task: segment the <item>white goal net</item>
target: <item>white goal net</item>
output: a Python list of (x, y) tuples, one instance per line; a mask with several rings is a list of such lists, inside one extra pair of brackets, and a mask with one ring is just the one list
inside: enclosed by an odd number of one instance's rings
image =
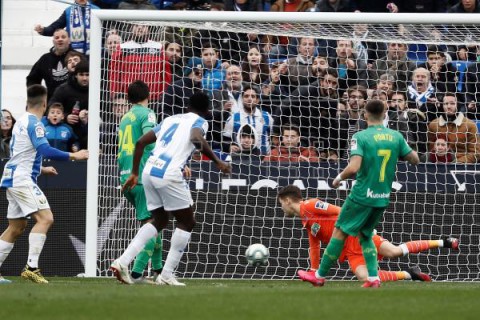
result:
[[(421, 24), (428, 16), (407, 17), (390, 15), (366, 15), (368, 23), (362, 23), (356, 15), (319, 15), (312, 13), (299, 14), (287, 22), (284, 15), (254, 14), (242, 15), (244, 22), (229, 20), (233, 15), (224, 13), (178, 13), (175, 21), (169, 13), (114, 12), (94, 13), (92, 27), (91, 88), (101, 88), (91, 94), (90, 113), (90, 146), (101, 150), (98, 156), (93, 152), (89, 169), (87, 251), (87, 275), (108, 276), (110, 263), (121, 254), (137, 231), (134, 212), (120, 193), (116, 161), (117, 127), (125, 106), (124, 94), (129, 83), (138, 79), (146, 81), (151, 89), (150, 107), (157, 113), (159, 121), (170, 115), (185, 112), (189, 97), (198, 89), (208, 93), (213, 101), (207, 138), (215, 150), (232, 156), (233, 174), (227, 177), (220, 175), (212, 163), (196, 154), (188, 164), (193, 170), (190, 187), (196, 206), (197, 223), (190, 243), (177, 271), (181, 278), (235, 278), (294, 279), (298, 270), (310, 268), (308, 236), (299, 219), (284, 217), (276, 199), (278, 188), (294, 183), (302, 188), (304, 197), (316, 197), (341, 207), (353, 182), (348, 180), (339, 190), (330, 190), (331, 181), (347, 163), (349, 140), (354, 133), (366, 127), (362, 110), (369, 98), (383, 100), (389, 109), (385, 125), (401, 132), (411, 146), (421, 154), (423, 163), (415, 167), (399, 162), (390, 205), (377, 229), (379, 234), (395, 244), (415, 240), (440, 239), (446, 235), (460, 238), (460, 250), (436, 249), (396, 259), (381, 261), (380, 268), (387, 270), (401, 270), (416, 265), (437, 280), (479, 281), (480, 216), (478, 212), (477, 165), (480, 149), (477, 143), (477, 97), (480, 48), (480, 31), (477, 24), (458, 24), (458, 16), (435, 18), (443, 24)], [(244, 252), (252, 243), (261, 243), (270, 249), (269, 266), (261, 268), (248, 267)], [(352, 279), (347, 263), (332, 271), (336, 279)], [(172, 222), (163, 233), (165, 250), (169, 249), (172, 226)], [(444, 112), (447, 105), (456, 107), (458, 112)], [(384, 22), (395, 16), (394, 24)]]

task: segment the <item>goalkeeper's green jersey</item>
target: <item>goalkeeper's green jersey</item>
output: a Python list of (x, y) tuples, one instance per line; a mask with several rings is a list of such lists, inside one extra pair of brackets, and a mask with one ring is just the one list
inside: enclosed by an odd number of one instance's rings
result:
[[(120, 172), (120, 182), (123, 185), (131, 173), (133, 164), (133, 156), (136, 142), (140, 139), (141, 136), (151, 130), (156, 124), (156, 117), (154, 111), (148, 108), (140, 105), (133, 105), (129, 111), (123, 116), (119, 126), (118, 145), (118, 151), (117, 160)], [(142, 184), (141, 177), (144, 166), (154, 147), (154, 143), (146, 147), (140, 163), (139, 172), (139, 178), (138, 183)]]
[(351, 143), (351, 156), (362, 156), (362, 163), (356, 177), (356, 182), (349, 196), (355, 202), (366, 206), (375, 207), (385, 207), (389, 204), (392, 185), (395, 175), (398, 158), (408, 155), (412, 150), (408, 145), (400, 132), (386, 128), (382, 125), (368, 126), (368, 128), (353, 135)]

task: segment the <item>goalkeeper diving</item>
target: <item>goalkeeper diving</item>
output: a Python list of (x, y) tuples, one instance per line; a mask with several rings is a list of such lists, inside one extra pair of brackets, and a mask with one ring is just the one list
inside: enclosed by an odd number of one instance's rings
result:
[[(319, 268), (321, 243), (329, 244), (341, 208), (318, 199), (313, 199), (303, 200), (300, 189), (292, 184), (281, 189), (278, 194), (278, 199), (286, 216), (291, 217), (301, 217), (303, 226), (307, 230), (309, 239), (310, 271), (299, 270), (299, 274), (307, 272), (314, 272)], [(444, 237), (440, 240), (422, 240), (406, 242), (399, 245), (395, 245), (378, 235), (374, 235), (373, 239), (378, 255), (378, 261), (384, 258), (395, 258), (436, 248), (448, 248), (454, 250), (458, 250), (459, 242), (457, 238), (449, 237)], [(348, 261), (351, 270), (359, 281), (367, 281), (368, 273), (361, 246), (358, 237), (348, 236), (345, 242), (345, 245), (339, 259), (340, 262)], [(430, 275), (422, 273), (418, 265), (403, 271), (391, 271), (379, 270), (380, 281), (416, 280), (419, 281), (431, 281)]]

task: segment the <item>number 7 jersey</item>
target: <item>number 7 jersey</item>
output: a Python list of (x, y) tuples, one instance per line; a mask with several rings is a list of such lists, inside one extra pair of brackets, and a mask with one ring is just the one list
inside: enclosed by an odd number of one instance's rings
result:
[(351, 156), (359, 156), (363, 157), (360, 169), (357, 174), (355, 183), (349, 196), (353, 201), (362, 205), (381, 208), (388, 206), (390, 199), (390, 194), (393, 180), (395, 177), (397, 162), (399, 157), (404, 157), (412, 151), (403, 137), (400, 132), (386, 128), (382, 125), (375, 125), (354, 134), (351, 143)]
[(190, 141), (191, 131), (194, 127), (202, 130), (204, 137), (208, 129), (208, 123), (201, 117), (194, 113), (187, 113), (171, 116), (166, 118), (158, 125), (153, 129), (157, 138), (154, 149), (145, 166), (143, 173), (159, 178), (179, 181), (183, 180), (183, 169), (195, 148), (194, 144)]

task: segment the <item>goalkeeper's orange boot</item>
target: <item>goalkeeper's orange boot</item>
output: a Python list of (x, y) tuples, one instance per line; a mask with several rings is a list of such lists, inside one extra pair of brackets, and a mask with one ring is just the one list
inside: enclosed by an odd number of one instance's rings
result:
[(422, 272), (418, 266), (414, 266), (406, 271), (407, 272), (410, 274), (412, 281), (419, 281), (430, 282), (432, 281), (430, 276), (429, 275)]
[(446, 237), (443, 239), (444, 243), (444, 248), (449, 248), (453, 250), (459, 250), (459, 241), (457, 238), (451, 237)]
[(378, 280), (371, 281), (367, 281), (361, 286), (364, 288), (380, 288), (381, 284), (380, 280), (376, 279)]
[(299, 270), (298, 273), (299, 278), (303, 281), (306, 281), (311, 283), (314, 287), (323, 286), (325, 283), (326, 279), (324, 278), (317, 278), (315, 274), (315, 271), (311, 271)]

